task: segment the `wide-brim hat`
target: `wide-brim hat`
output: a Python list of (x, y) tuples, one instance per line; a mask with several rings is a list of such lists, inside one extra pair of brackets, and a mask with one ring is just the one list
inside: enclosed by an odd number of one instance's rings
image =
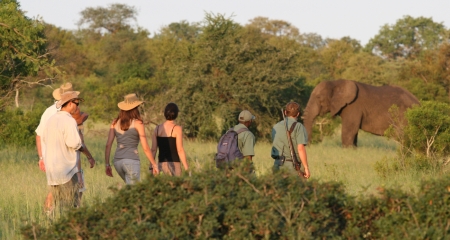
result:
[[(59, 88), (55, 89), (52, 94), (54, 98), (54, 99), (59, 101), (61, 99), (61, 95), (66, 92), (73, 91), (72, 84), (69, 82), (68, 82), (64, 84)], [(80, 92), (79, 91), (75, 91), (79, 96)]]
[(80, 100), (78, 101), (82, 102), (85, 100), (81, 98), (79, 98), (79, 92), (75, 91), (68, 91), (70, 92), (66, 92), (61, 95), (61, 99), (56, 103), (56, 108), (62, 108), (60, 107), (69, 101), (72, 100)]
[(244, 122), (252, 120), (254, 120), (256, 117), (247, 110), (243, 110), (239, 115), (238, 120), (240, 121), (244, 121)]
[(126, 111), (130, 110), (138, 106), (144, 102), (144, 101), (139, 100), (136, 94), (134, 93), (124, 96), (124, 101), (118, 103), (119, 110), (120, 109)]

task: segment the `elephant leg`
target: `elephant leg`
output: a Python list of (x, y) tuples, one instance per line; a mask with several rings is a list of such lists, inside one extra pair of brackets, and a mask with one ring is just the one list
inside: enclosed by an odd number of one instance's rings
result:
[(342, 129), (341, 137), (342, 141), (342, 146), (345, 147), (356, 147), (357, 145), (357, 138), (360, 124), (359, 122), (355, 120), (351, 121), (345, 121), (343, 118)]

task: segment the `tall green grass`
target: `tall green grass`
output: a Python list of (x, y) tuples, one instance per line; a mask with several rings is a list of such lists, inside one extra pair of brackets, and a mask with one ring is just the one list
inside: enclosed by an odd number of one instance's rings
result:
[[(340, 143), (340, 134), (326, 139), (320, 144), (307, 147), (307, 154), (312, 178), (321, 181), (335, 181), (343, 183), (348, 193), (357, 196), (366, 196), (370, 194), (376, 194), (378, 188), (395, 187), (411, 193), (416, 190), (420, 181), (427, 178), (433, 178), (428, 173), (414, 172), (399, 173), (392, 176), (383, 176), (375, 171), (375, 164), (380, 161), (395, 157), (396, 151), (396, 144), (383, 138), (364, 133), (360, 133), (358, 149), (342, 149)], [(32, 221), (51, 225), (43, 211), (43, 203), (47, 192), (46, 175), (38, 169), (36, 149), (6, 148), (0, 151), (0, 191), (0, 239), (21, 239), (19, 231), (22, 224)], [(91, 169), (83, 155), (83, 165), (87, 190), (83, 196), (83, 204), (93, 204), (97, 201), (101, 202), (113, 194), (109, 186), (120, 187), (125, 185), (116, 172), (113, 178), (107, 177), (104, 171), (104, 152), (107, 134), (107, 129), (92, 131), (86, 131), (86, 142), (91, 152), (97, 161), (97, 165)], [(201, 171), (206, 168), (214, 167), (213, 160), (217, 143), (185, 140), (184, 144), (191, 171)], [(271, 143), (257, 141), (255, 148), (254, 164), (258, 178), (271, 173), (273, 161), (270, 157)], [(141, 178), (147, 178), (149, 162), (141, 152)], [(290, 169), (295, 174), (292, 166), (286, 163), (284, 167)], [(112, 155), (116, 149), (112, 148)]]

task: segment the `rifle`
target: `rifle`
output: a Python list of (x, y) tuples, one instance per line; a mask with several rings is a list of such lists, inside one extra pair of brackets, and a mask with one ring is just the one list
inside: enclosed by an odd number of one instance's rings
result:
[(288, 124), (285, 117), (283, 109), (281, 109), (285, 127), (287, 135), (288, 142), (289, 144), (290, 153), (294, 169), (296, 170), (299, 177), (301, 178), (305, 178), (305, 173), (301, 171), (300, 165), (300, 161), (299, 161), (294, 148), (291, 137), (291, 133), (288, 128)]

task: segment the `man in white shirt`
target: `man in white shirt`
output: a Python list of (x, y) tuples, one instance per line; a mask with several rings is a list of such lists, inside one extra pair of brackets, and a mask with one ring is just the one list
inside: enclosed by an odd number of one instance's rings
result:
[(84, 100), (78, 97), (78, 92), (70, 91), (62, 94), (60, 99), (56, 104), (56, 108), (62, 108), (58, 112), (49, 118), (43, 132), (42, 139), (45, 145), (43, 160), (43, 164), (47, 177), (47, 181), (53, 195), (61, 210), (68, 207), (79, 207), (79, 190), (80, 184), (78, 179), (82, 179), (77, 164), (77, 155), (76, 151), (84, 152), (83, 144), (79, 134), (76, 121), (71, 115), (76, 111), (79, 103)]
[[(60, 100), (62, 94), (69, 91), (73, 91), (72, 84), (68, 82), (60, 86), (60, 88), (55, 89), (52, 94), (55, 100), (54, 104), (47, 108), (42, 115), (40, 121), (39, 125), (35, 131), (36, 133), (36, 146), (39, 158), (39, 162), (38, 164), (41, 171), (45, 172), (44, 160), (45, 152), (45, 145), (42, 140), (43, 133), (47, 122), (50, 117), (57, 113), (60, 109), (56, 107), (56, 102)], [(51, 192), (49, 192), (45, 200), (44, 205), (45, 211), (51, 211), (53, 207), (53, 198)], [(81, 92), (77, 92), (78, 94)]]
[[(39, 166), (42, 171), (45, 171), (43, 163), (43, 159), (45, 148), (44, 144), (42, 141), (41, 137), (43, 134), (44, 129), (49, 118), (58, 112), (59, 110), (56, 106), (56, 102), (60, 100), (62, 94), (69, 91), (73, 91), (72, 84), (70, 83), (66, 83), (62, 85), (61, 86), (61, 87), (54, 90), (52, 94), (55, 100), (54, 104), (49, 107), (46, 109), (41, 117), (39, 125), (35, 131), (37, 135), (36, 136), (36, 145), (39, 157)], [(81, 93), (77, 91), (77, 95)]]

